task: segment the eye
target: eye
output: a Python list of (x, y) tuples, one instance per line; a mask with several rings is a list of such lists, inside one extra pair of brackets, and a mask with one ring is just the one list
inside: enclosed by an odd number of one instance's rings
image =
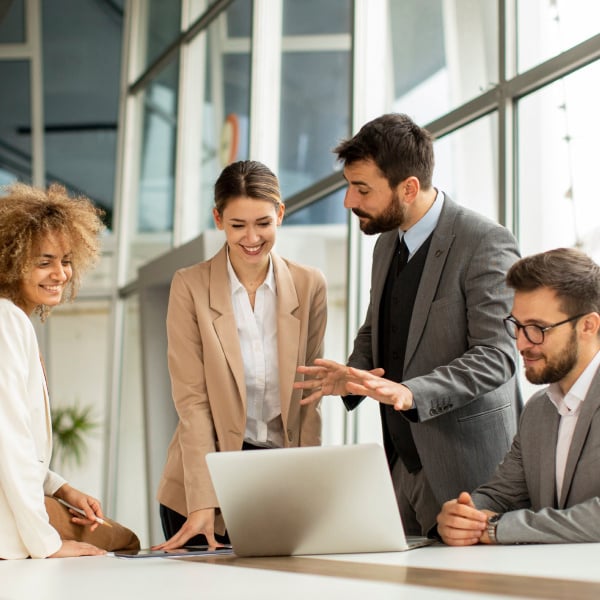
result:
[(357, 189), (358, 193), (362, 196), (366, 196), (369, 193), (368, 190)]
[(71, 259), (63, 259), (62, 261), (62, 265), (65, 266), (71, 266), (72, 264), (72, 263)]
[(259, 226), (260, 227), (264, 227), (262, 228), (269, 227), (271, 224), (270, 220), (269, 222), (262, 222), (258, 224)]
[(244, 225), (240, 224), (232, 224), (231, 227), (235, 229), (240, 229), (244, 227)]

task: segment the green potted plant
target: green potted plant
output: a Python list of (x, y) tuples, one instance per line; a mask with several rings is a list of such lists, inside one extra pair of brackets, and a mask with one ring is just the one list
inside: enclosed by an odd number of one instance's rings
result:
[(53, 464), (59, 463), (64, 466), (68, 464), (81, 465), (87, 451), (86, 435), (100, 425), (92, 417), (93, 406), (80, 407), (77, 403), (73, 405), (61, 406), (52, 408), (52, 422), (54, 451), (52, 460)]

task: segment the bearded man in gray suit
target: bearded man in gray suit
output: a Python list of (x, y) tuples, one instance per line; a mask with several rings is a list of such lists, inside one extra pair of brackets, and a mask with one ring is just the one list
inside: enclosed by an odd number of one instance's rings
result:
[(365, 125), (355, 136), (336, 147), (348, 185), (344, 204), (359, 218), (362, 231), (367, 234), (381, 233), (374, 248), (369, 309), (346, 366), (329, 360), (316, 360), (314, 365), (299, 367), (298, 372), (309, 377), (295, 386), (312, 392), (302, 402), (318, 401), (323, 395), (341, 395), (348, 410), (354, 409), (367, 395), (380, 402), (383, 438), (404, 526), (408, 534), (429, 533), (443, 502), (487, 480), (510, 446), (520, 409), (520, 396), (515, 378), (516, 356), (513, 343), (498, 322), (510, 309), (512, 294), (505, 284), (506, 271), (519, 257), (516, 241), (506, 228), (458, 205), (432, 185), (434, 158), (432, 136), (404, 114), (386, 114)]
[(446, 502), (438, 518), (438, 531), (444, 542), (453, 545), (469, 545), (477, 543), (548, 543), (600, 541), (600, 479), (597, 474), (600, 458), (600, 267), (586, 255), (574, 249), (557, 249), (522, 259), (511, 268), (506, 281), (515, 291), (513, 308), (505, 323), (522, 356), (527, 379), (534, 384), (551, 384), (532, 396), (526, 404), (512, 447), (490, 481), (476, 489), (472, 496), (463, 491), (457, 499)]

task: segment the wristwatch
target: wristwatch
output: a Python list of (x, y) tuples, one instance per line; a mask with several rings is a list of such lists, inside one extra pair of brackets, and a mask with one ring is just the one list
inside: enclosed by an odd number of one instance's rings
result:
[(494, 514), (488, 518), (487, 525), (487, 534), (491, 544), (498, 544), (496, 535), (496, 531), (498, 523), (502, 516), (502, 514)]

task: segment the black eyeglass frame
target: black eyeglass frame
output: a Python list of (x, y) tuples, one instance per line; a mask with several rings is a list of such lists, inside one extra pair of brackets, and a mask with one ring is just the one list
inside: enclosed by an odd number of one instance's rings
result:
[[(545, 339), (545, 333), (550, 330), (559, 326), (579, 319), (589, 313), (583, 313), (571, 317), (564, 320), (544, 327), (534, 324), (527, 324), (523, 325), (516, 320), (512, 314), (503, 319), (504, 325), (507, 332), (511, 338), (516, 340), (518, 336), (518, 332), (522, 329), (526, 338), (531, 344), (540, 345), (544, 343)], [(537, 342), (532, 340), (526, 328), (532, 328), (539, 332), (541, 336), (541, 341)], [(512, 326), (516, 327), (516, 334), (512, 328)]]

